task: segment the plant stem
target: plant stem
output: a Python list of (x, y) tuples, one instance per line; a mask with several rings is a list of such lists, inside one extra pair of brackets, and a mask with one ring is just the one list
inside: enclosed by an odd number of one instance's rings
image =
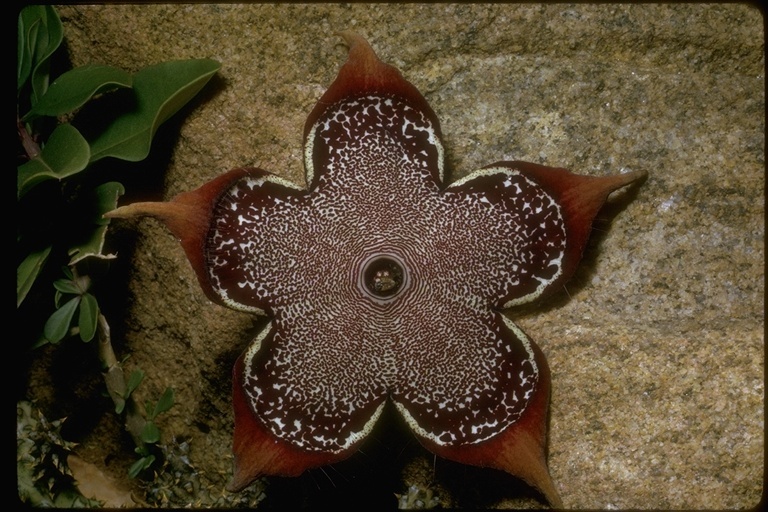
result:
[(41, 150), (39, 145), (28, 132), (25, 125), (17, 116), (17, 128), (20, 140), (29, 159), (33, 159), (40, 154)]
[(99, 314), (97, 331), (99, 346), (99, 356), (103, 368), (105, 368), (104, 377), (108, 392), (116, 406), (124, 401), (125, 427), (138, 448), (144, 448), (144, 443), (140, 437), (146, 421), (132, 395), (125, 398), (127, 388), (124, 373), (121, 365), (117, 359), (113, 350), (111, 342), (110, 328), (103, 314)]

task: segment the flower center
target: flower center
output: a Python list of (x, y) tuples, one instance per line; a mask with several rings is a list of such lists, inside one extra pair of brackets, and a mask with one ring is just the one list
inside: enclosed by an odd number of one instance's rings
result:
[(359, 287), (369, 296), (378, 302), (387, 301), (393, 298), (405, 288), (408, 281), (408, 277), (405, 266), (400, 259), (393, 255), (385, 255), (379, 254), (369, 258), (363, 264), (359, 279)]

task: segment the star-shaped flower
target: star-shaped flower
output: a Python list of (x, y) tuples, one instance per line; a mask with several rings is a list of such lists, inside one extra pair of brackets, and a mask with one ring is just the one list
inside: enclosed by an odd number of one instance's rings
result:
[(641, 178), (642, 172), (597, 179), (525, 162), (498, 162), (444, 186), (443, 150), (438, 119), (421, 94), (392, 67), (380, 62), (366, 41), (350, 32), (343, 35), (351, 47), (348, 61), (308, 118), (305, 129), (306, 189), (259, 169), (236, 169), (192, 192), (181, 194), (168, 203), (139, 203), (114, 211), (112, 216), (150, 214), (161, 218), (179, 238), (209, 298), (235, 309), (267, 316), (272, 320), (238, 360), (234, 367), (235, 475), (230, 489), (239, 490), (261, 475), (290, 475), (347, 458), (368, 434), (387, 403), (391, 401), (423, 445), (436, 454), (463, 463), (497, 468), (518, 476), (540, 490), (554, 507), (562, 504), (546, 468), (545, 451), (550, 379), (545, 357), (533, 341), (500, 312), (507, 308), (532, 301), (558, 288), (574, 273), (596, 214), (610, 192)]

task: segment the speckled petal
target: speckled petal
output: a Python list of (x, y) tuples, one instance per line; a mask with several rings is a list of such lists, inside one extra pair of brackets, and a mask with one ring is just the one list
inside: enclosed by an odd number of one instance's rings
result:
[(392, 67), (381, 62), (366, 41), (354, 34), (342, 33), (350, 46), (349, 58), (309, 116), (305, 128), (306, 189), (259, 169), (238, 169), (168, 203), (143, 203), (118, 210), (109, 216), (156, 215), (179, 237), (207, 295), (225, 306), (271, 317), (270, 325), (254, 339), (235, 365), (233, 382), (235, 475), (230, 488), (237, 491), (261, 475), (297, 475), (309, 468), (338, 461), (350, 455), (367, 436), (390, 398), (420, 441), (434, 453), (459, 462), (496, 468), (520, 477), (541, 491), (552, 506), (562, 505), (548, 472), (545, 456), (550, 376), (542, 351), (500, 310), (538, 299), (560, 287), (572, 275), (582, 255), (594, 218), (610, 192), (643, 178), (641, 173), (596, 178), (524, 162), (497, 162), (449, 185), (444, 184), (443, 148), (438, 119), (421, 94)]

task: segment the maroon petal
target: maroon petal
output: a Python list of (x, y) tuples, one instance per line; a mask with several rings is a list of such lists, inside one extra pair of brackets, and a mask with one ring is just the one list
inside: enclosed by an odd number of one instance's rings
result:
[(647, 172), (639, 171), (607, 176), (591, 176), (577, 175), (565, 169), (548, 167), (526, 162), (508, 162), (503, 165), (516, 169), (536, 183), (554, 198), (561, 209), (567, 236), (562, 275), (552, 284), (552, 288), (558, 287), (572, 276), (581, 258), (592, 228), (593, 221), (611, 192), (641, 181), (647, 176)]
[[(338, 137), (338, 132), (332, 138), (319, 136), (318, 129), (323, 121), (330, 119), (329, 111), (338, 107), (338, 103), (367, 97), (374, 97), (381, 101), (394, 100), (398, 105), (396, 114), (409, 115), (402, 105), (413, 115), (417, 124), (429, 129), (428, 141), (415, 143), (419, 150), (425, 150), (428, 169), (435, 183), (440, 183), (443, 178), (442, 146), (439, 120), (421, 93), (409, 82), (405, 80), (397, 69), (380, 61), (366, 40), (357, 34), (347, 31), (340, 34), (349, 46), (348, 58), (334, 81), (319, 100), (309, 115), (304, 128), (305, 150), (305, 164), (309, 189), (314, 189), (329, 160), (329, 146), (339, 147), (344, 145), (347, 136)], [(412, 130), (407, 134), (402, 131), (403, 121), (396, 116), (389, 119), (394, 122), (390, 133), (401, 141), (414, 134)], [(355, 112), (348, 103), (343, 112), (332, 117), (349, 117), (354, 128), (365, 128), (354, 118)], [(424, 136), (423, 132), (415, 135)]]
[(449, 444), (439, 443), (420, 435), (419, 441), (428, 449), (439, 456), (464, 464), (501, 470), (521, 479), (542, 493), (551, 506), (560, 509), (563, 505), (558, 492), (550, 476), (546, 460), (548, 410), (550, 391), (550, 373), (546, 359), (538, 346), (518, 330), (516, 334), (524, 339), (514, 340), (519, 343), (524, 341), (532, 350), (538, 374), (535, 387), (524, 409), (516, 420), (510, 423), (501, 431), (493, 437), (477, 442), (467, 442), (459, 444)]
[(139, 202), (120, 207), (103, 215), (107, 218), (128, 218), (142, 216), (150, 216), (162, 221), (180, 242), (203, 290), (210, 299), (218, 303), (226, 305), (213, 287), (209, 277), (206, 256), (206, 244), (215, 209), (221, 198), (233, 184), (248, 176), (257, 177), (267, 175), (265, 171), (254, 168), (238, 168), (228, 172), (192, 191), (180, 193), (169, 202)]
[(233, 478), (226, 488), (233, 492), (240, 491), (258, 478), (265, 475), (286, 476), (297, 476), (311, 468), (333, 463), (348, 457), (347, 453), (312, 452), (300, 449), (289, 443), (274, 436), (254, 414), (251, 404), (245, 393), (242, 380), (243, 364), (242, 355), (236, 362), (233, 372), (233, 404), (235, 423), (233, 439), (234, 465)]

